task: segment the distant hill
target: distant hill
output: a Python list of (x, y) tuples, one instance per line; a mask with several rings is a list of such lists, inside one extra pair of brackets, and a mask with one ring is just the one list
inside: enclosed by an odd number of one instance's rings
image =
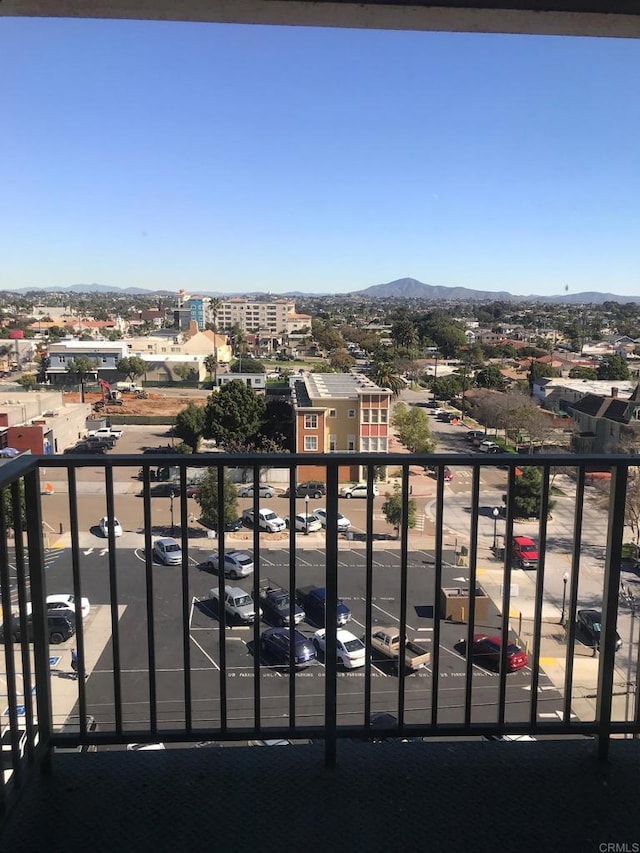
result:
[(452, 287), (428, 285), (412, 278), (402, 278), (388, 283), (375, 285), (351, 294), (373, 298), (397, 298), (435, 300), (532, 302), (566, 304), (601, 304), (605, 302), (632, 303), (640, 302), (640, 297), (614, 295), (609, 293), (589, 292), (571, 294), (567, 293), (557, 296), (517, 296), (505, 291), (484, 291), (461, 287)]

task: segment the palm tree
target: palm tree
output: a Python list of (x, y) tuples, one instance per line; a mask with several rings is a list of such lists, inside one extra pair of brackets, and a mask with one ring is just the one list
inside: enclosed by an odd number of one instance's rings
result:
[(371, 379), (380, 387), (390, 389), (394, 398), (397, 398), (404, 387), (404, 382), (394, 365), (388, 362), (380, 362), (375, 365), (370, 375)]
[(212, 379), (214, 386), (214, 388), (217, 383), (217, 376), (214, 375), (217, 373), (217, 347), (215, 347), (214, 353), (207, 355), (204, 360), (204, 365)]

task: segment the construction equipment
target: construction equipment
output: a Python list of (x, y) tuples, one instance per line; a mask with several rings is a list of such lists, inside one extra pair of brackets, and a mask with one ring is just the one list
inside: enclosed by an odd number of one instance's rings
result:
[(102, 405), (122, 405), (121, 394), (120, 392), (112, 389), (110, 384), (105, 380), (99, 379), (99, 383), (102, 399)]

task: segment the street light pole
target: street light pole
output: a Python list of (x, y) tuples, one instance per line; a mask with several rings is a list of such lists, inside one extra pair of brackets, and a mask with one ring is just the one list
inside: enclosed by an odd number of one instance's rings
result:
[(563, 627), (566, 623), (566, 601), (567, 585), (569, 577), (568, 572), (564, 572), (562, 580), (563, 580), (563, 588), (562, 609), (560, 623)]
[(305, 497), (305, 535), (308, 535), (309, 531), (308, 527), (309, 519), (309, 497), (308, 493)]
[(497, 522), (499, 514), (499, 510), (497, 507), (493, 507), (492, 513), (494, 520), (493, 544), (492, 548), (495, 551), (497, 547)]

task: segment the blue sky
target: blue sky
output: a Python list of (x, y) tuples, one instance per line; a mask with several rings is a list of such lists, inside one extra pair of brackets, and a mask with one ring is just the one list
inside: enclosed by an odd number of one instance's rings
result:
[(430, 284), (527, 294), (597, 291), (640, 296), (640, 41), (155, 23), (3, 19), (0, 25), (3, 132), (0, 136), (1, 230), (0, 289), (89, 283), (189, 291), (342, 293), (407, 276)]

